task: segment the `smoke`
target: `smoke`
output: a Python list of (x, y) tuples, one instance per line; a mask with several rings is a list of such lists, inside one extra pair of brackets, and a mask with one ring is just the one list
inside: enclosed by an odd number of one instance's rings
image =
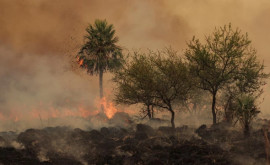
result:
[[(75, 56), (83, 41), (86, 26), (97, 18), (106, 20), (115, 26), (116, 34), (120, 39), (119, 44), (125, 49), (156, 49), (171, 46), (180, 51), (186, 49), (186, 42), (195, 35), (201, 38), (210, 33), (214, 28), (231, 22), (234, 27), (239, 27), (244, 32), (248, 32), (253, 45), (258, 51), (259, 58), (264, 61), (266, 66), (270, 65), (269, 52), (270, 32), (269, 34), (270, 24), (268, 20), (270, 16), (270, 2), (266, 0), (258, 2), (250, 0), (223, 0), (219, 1), (211, 0), (200, 1), (190, 0), (146, 0), (76, 0), (53, 0), (13, 0), (0, 0), (0, 92), (0, 119), (7, 118), (14, 120), (18, 117), (26, 118), (34, 108), (39, 112), (42, 119), (52, 107), (60, 111), (68, 109), (76, 111), (81, 104), (88, 111), (95, 111), (94, 100), (98, 95), (98, 83), (97, 78), (88, 75), (75, 64)], [(111, 91), (114, 85), (109, 82), (110, 76), (106, 74), (105, 81), (105, 91)], [(264, 102), (261, 107), (266, 114), (269, 103)], [(264, 96), (265, 100), (269, 98), (269, 85), (265, 87), (266, 92)], [(265, 71), (270, 72), (269, 67)]]

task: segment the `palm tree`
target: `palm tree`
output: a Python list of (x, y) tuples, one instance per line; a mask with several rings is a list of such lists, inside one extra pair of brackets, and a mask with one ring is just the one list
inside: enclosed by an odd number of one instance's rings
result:
[(234, 114), (237, 120), (238, 121), (239, 121), (242, 126), (244, 130), (244, 135), (249, 136), (250, 134), (250, 127), (251, 123), (254, 119), (260, 112), (257, 107), (255, 101), (256, 101), (256, 97), (251, 95), (243, 94), (234, 100), (236, 101), (236, 102), (234, 106)]
[[(91, 75), (95, 75), (93, 74), (99, 75), (99, 79), (100, 97), (102, 100), (103, 96), (103, 73), (107, 71), (111, 71), (121, 66), (123, 61), (122, 50), (116, 43), (118, 42), (118, 37), (115, 36), (115, 32), (114, 28), (112, 24), (108, 24), (106, 20), (99, 20), (97, 19), (93, 25), (90, 24), (86, 29), (87, 35), (85, 35), (85, 43), (83, 44), (77, 57), (79, 63), (81, 67), (87, 69), (87, 72)], [(102, 105), (101, 107), (102, 111), (103, 109)]]

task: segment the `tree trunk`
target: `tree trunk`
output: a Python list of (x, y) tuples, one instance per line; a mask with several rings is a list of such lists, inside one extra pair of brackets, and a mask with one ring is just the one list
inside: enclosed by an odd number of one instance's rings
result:
[[(103, 70), (101, 69), (99, 73), (99, 83), (100, 95), (100, 99), (104, 98), (103, 97)], [(101, 104), (101, 112), (104, 113), (104, 106), (105, 105)]]
[(150, 105), (147, 105), (147, 114), (149, 118), (150, 120), (151, 118)]
[(194, 103), (193, 110), (193, 111), (196, 116), (197, 112), (197, 103)]
[(154, 109), (152, 104), (151, 108), (152, 116), (150, 117), (154, 118)]
[(172, 109), (171, 107), (169, 110), (171, 113), (171, 122), (172, 128), (175, 128), (174, 117), (175, 117), (175, 113)]
[(212, 106), (212, 110), (213, 120), (213, 124), (216, 124), (216, 113), (215, 109), (216, 103), (216, 93), (218, 92), (213, 92), (212, 95), (213, 95)]
[(224, 109), (225, 113), (225, 119), (228, 124), (232, 124), (233, 116), (232, 117), (231, 103), (232, 98), (230, 97), (227, 101), (227, 102)]
[(250, 135), (250, 131), (249, 124), (247, 123), (245, 123), (244, 130), (244, 135), (247, 137), (251, 136)]

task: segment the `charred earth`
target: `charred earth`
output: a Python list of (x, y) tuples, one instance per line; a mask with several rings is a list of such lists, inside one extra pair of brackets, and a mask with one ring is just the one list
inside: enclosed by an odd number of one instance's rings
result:
[(123, 164), (127, 165), (132, 164), (194, 164), (266, 164), (265, 141), (263, 131), (259, 129), (253, 132), (249, 138), (244, 137), (240, 131), (232, 130), (231, 127), (221, 124), (210, 127), (203, 125), (196, 129), (186, 126), (178, 127), (173, 131), (168, 127), (161, 127), (155, 129), (148, 125), (142, 124), (135, 124), (127, 128), (114, 126), (97, 129), (82, 130), (78, 128), (74, 129), (67, 127), (49, 127), (42, 129), (29, 129), (23, 132), (17, 134), (13, 132), (2, 132), (0, 135), (0, 164), (24, 164), (28, 165), (35, 164), (84, 164)]

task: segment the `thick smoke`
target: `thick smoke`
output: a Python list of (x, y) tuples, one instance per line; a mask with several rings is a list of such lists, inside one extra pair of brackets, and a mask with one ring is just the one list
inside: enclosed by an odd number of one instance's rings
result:
[[(157, 49), (166, 46), (171, 46), (180, 51), (186, 49), (186, 42), (191, 39), (193, 35), (203, 38), (205, 34), (209, 34), (216, 26), (222, 26), (231, 22), (234, 27), (239, 27), (244, 32), (248, 32), (255, 48), (257, 49), (260, 59), (264, 60), (265, 65), (270, 66), (268, 54), (270, 50), (269, 46), (270, 40), (270, 24), (268, 20), (270, 16), (270, 1), (264, 0), (257, 2), (249, 0), (223, 0), (219, 1), (211, 0), (202, 1), (180, 0), (135, 0), (64, 0), (23, 0), (0, 0), (0, 92), (0, 121), (7, 117), (14, 121), (17, 117), (25, 118), (29, 117), (30, 112), (36, 109), (39, 113), (40, 119), (47, 115), (42, 111), (49, 111), (52, 107), (60, 111), (67, 109), (75, 110), (82, 104), (88, 111), (95, 111), (95, 99), (98, 95), (98, 83), (96, 77), (90, 77), (75, 64), (76, 53), (83, 42), (86, 26), (97, 18), (104, 19), (113, 24), (120, 39), (120, 45), (125, 49)], [(105, 80), (105, 90), (110, 91), (113, 86), (109, 81), (110, 75)], [(270, 88), (266, 85), (264, 99), (269, 99)], [(269, 102), (264, 102), (261, 109), (266, 113)], [(265, 70), (270, 72), (269, 67)]]

